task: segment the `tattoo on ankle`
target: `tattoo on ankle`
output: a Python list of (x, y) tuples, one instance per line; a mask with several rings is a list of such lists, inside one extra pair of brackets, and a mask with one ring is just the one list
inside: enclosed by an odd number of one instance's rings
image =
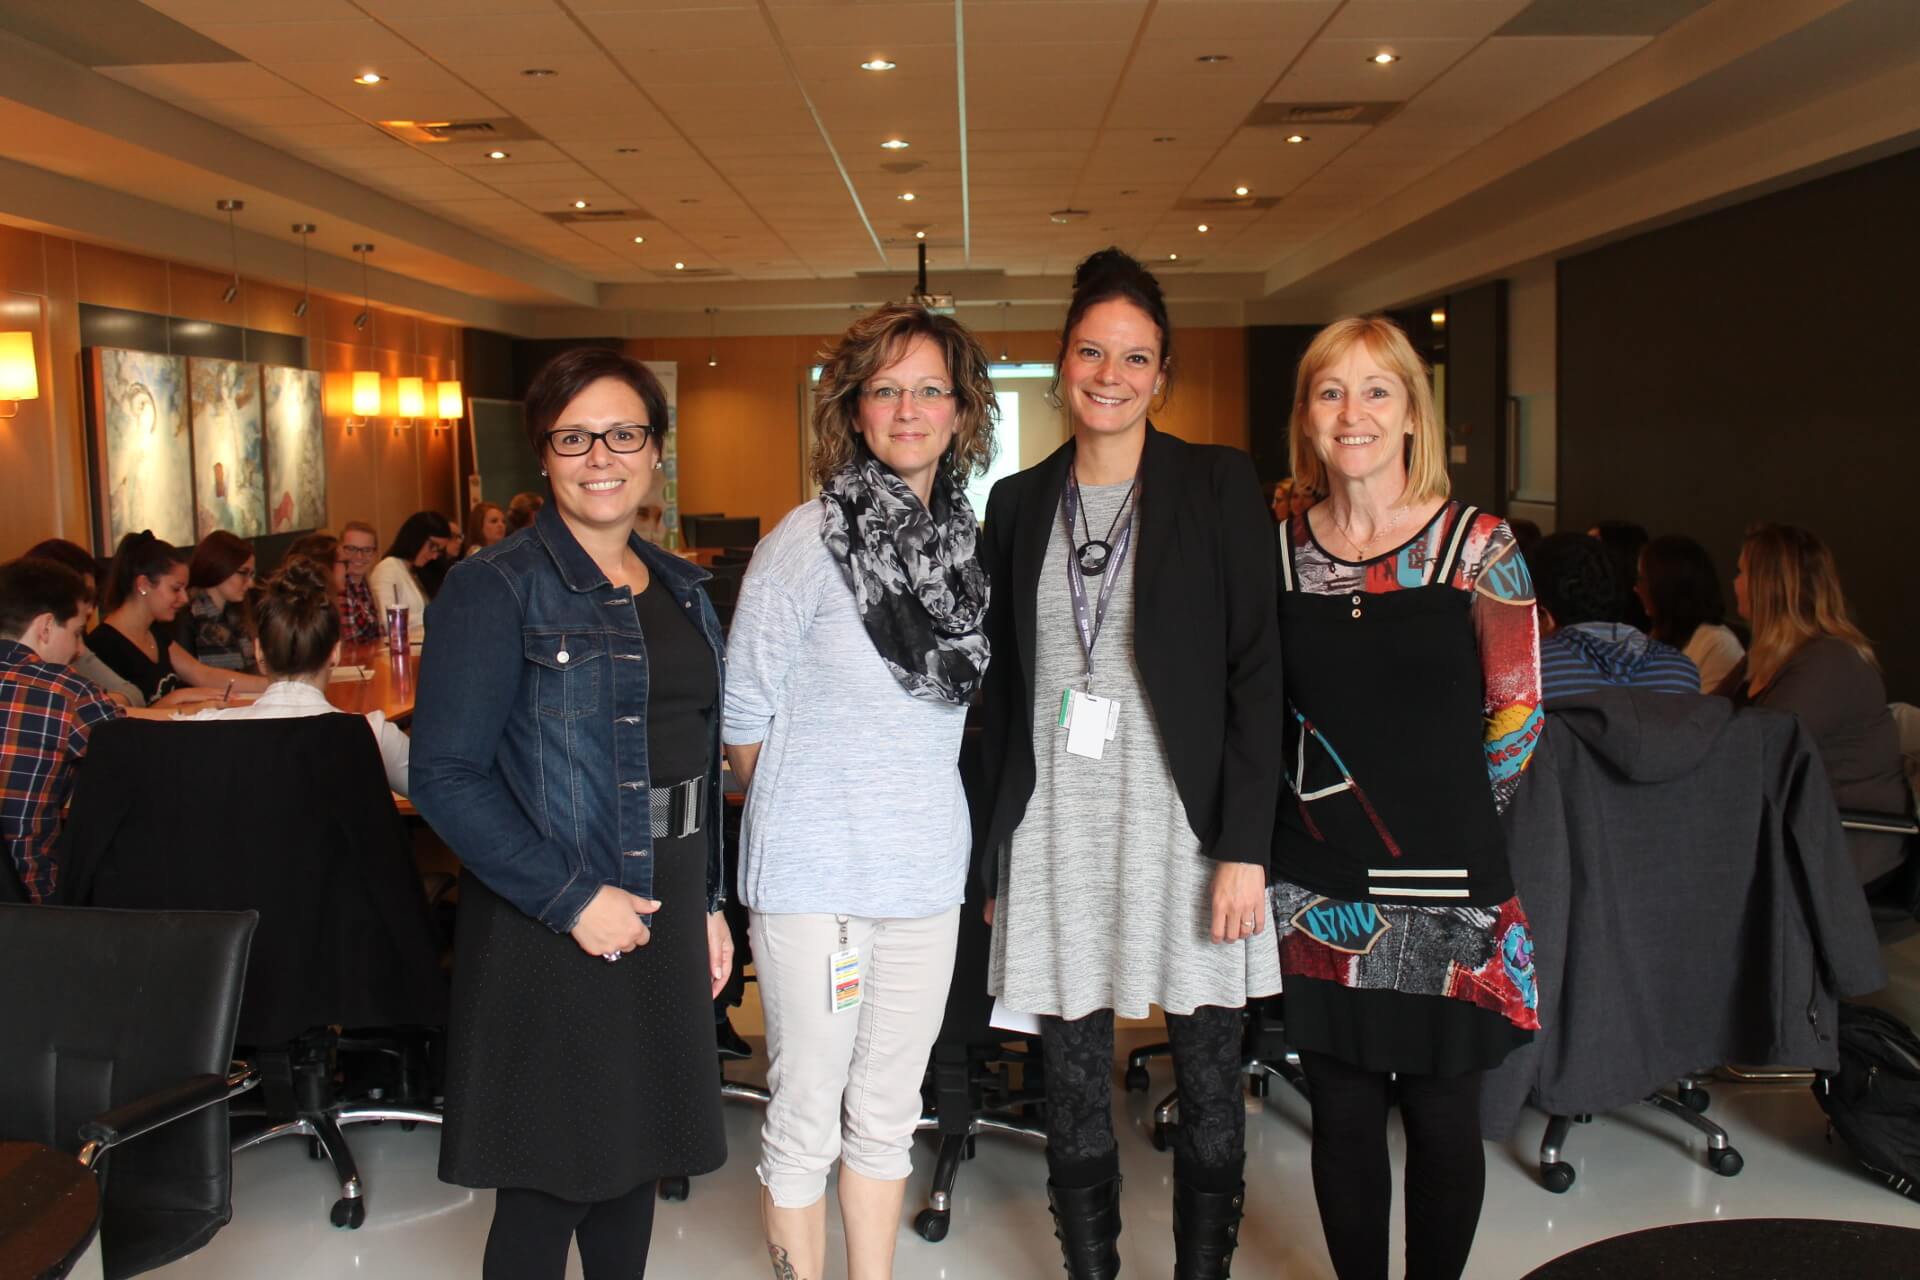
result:
[(774, 1280), (800, 1280), (785, 1247), (770, 1244), (769, 1249)]

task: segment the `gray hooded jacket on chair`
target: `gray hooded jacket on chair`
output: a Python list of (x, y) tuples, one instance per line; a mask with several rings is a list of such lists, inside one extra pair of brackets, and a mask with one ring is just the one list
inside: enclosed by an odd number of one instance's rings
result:
[(1831, 1069), (1838, 1063), (1833, 1035), (1838, 997), (1863, 994), (1885, 984), (1869, 910), (1855, 877), (1828, 780), (1812, 743), (1793, 716), (1733, 706), (1721, 698), (1618, 690), (1559, 700), (1506, 821), (1514, 882), (1534, 928), (1541, 1032), (1486, 1078), (1482, 1128), (1489, 1139), (1506, 1139), (1526, 1102), (1552, 1114), (1599, 1113), (1632, 1103), (1681, 1075), (1721, 1062), (1772, 1063)]

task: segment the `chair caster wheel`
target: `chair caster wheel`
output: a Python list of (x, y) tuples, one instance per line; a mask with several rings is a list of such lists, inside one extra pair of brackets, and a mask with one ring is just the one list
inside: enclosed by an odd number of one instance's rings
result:
[(1708, 1166), (1716, 1173), (1725, 1177), (1733, 1177), (1740, 1173), (1744, 1166), (1744, 1160), (1735, 1149), (1728, 1147), (1708, 1152)]
[(916, 1215), (914, 1222), (914, 1229), (923, 1239), (930, 1243), (939, 1243), (947, 1237), (950, 1226), (951, 1213), (925, 1209)]
[(1127, 1092), (1144, 1092), (1150, 1087), (1151, 1079), (1148, 1069), (1144, 1066), (1130, 1065), (1126, 1070), (1124, 1076), (1124, 1086)]
[(1151, 1142), (1155, 1149), (1163, 1152), (1169, 1150), (1172, 1125), (1156, 1122), (1151, 1133)]
[(1710, 1096), (1705, 1090), (1697, 1088), (1690, 1088), (1679, 1091), (1677, 1096), (1679, 1101), (1689, 1109), (1698, 1114), (1706, 1113), (1710, 1104)]
[(330, 1212), (330, 1221), (335, 1228), (358, 1229), (364, 1224), (366, 1213), (365, 1200), (360, 1198), (341, 1198), (334, 1203)]
[(663, 1177), (659, 1183), (659, 1199), (671, 1201), (686, 1201), (690, 1194), (690, 1178), (683, 1175)]
[(1569, 1190), (1575, 1182), (1575, 1168), (1564, 1161), (1541, 1165), (1540, 1178), (1542, 1186), (1551, 1193), (1562, 1194)]

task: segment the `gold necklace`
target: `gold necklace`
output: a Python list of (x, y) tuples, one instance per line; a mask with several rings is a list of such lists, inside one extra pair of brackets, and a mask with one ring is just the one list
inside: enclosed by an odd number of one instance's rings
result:
[(1350, 523), (1344, 527), (1335, 521), (1335, 527), (1357, 553), (1357, 560), (1368, 560), (1368, 551), (1381, 537), (1392, 533), (1406, 517), (1409, 508), (1402, 506), (1395, 509), (1397, 513), (1383, 526), (1377, 526), (1367, 541), (1363, 544), (1353, 537)]

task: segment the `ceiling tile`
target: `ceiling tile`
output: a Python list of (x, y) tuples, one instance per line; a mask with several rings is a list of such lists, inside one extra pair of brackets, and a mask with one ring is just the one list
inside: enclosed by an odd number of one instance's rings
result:
[(1422, 38), (1449, 38), (1480, 39), (1490, 35), (1514, 15), (1527, 7), (1533, 0), (1349, 0), (1324, 30), (1325, 38), (1342, 39), (1392, 40)]
[[(1406, 101), (1434, 81), (1473, 47), (1474, 40), (1436, 39), (1352, 40), (1317, 40), (1304, 54), (1267, 99), (1280, 102), (1341, 101)], [(1384, 49), (1400, 54), (1401, 60), (1383, 67), (1370, 61), (1371, 55)]]
[(639, 12), (579, 12), (579, 19), (610, 53), (651, 50), (688, 51), (773, 47), (774, 35), (755, 7), (738, 8), (682, 9)]

